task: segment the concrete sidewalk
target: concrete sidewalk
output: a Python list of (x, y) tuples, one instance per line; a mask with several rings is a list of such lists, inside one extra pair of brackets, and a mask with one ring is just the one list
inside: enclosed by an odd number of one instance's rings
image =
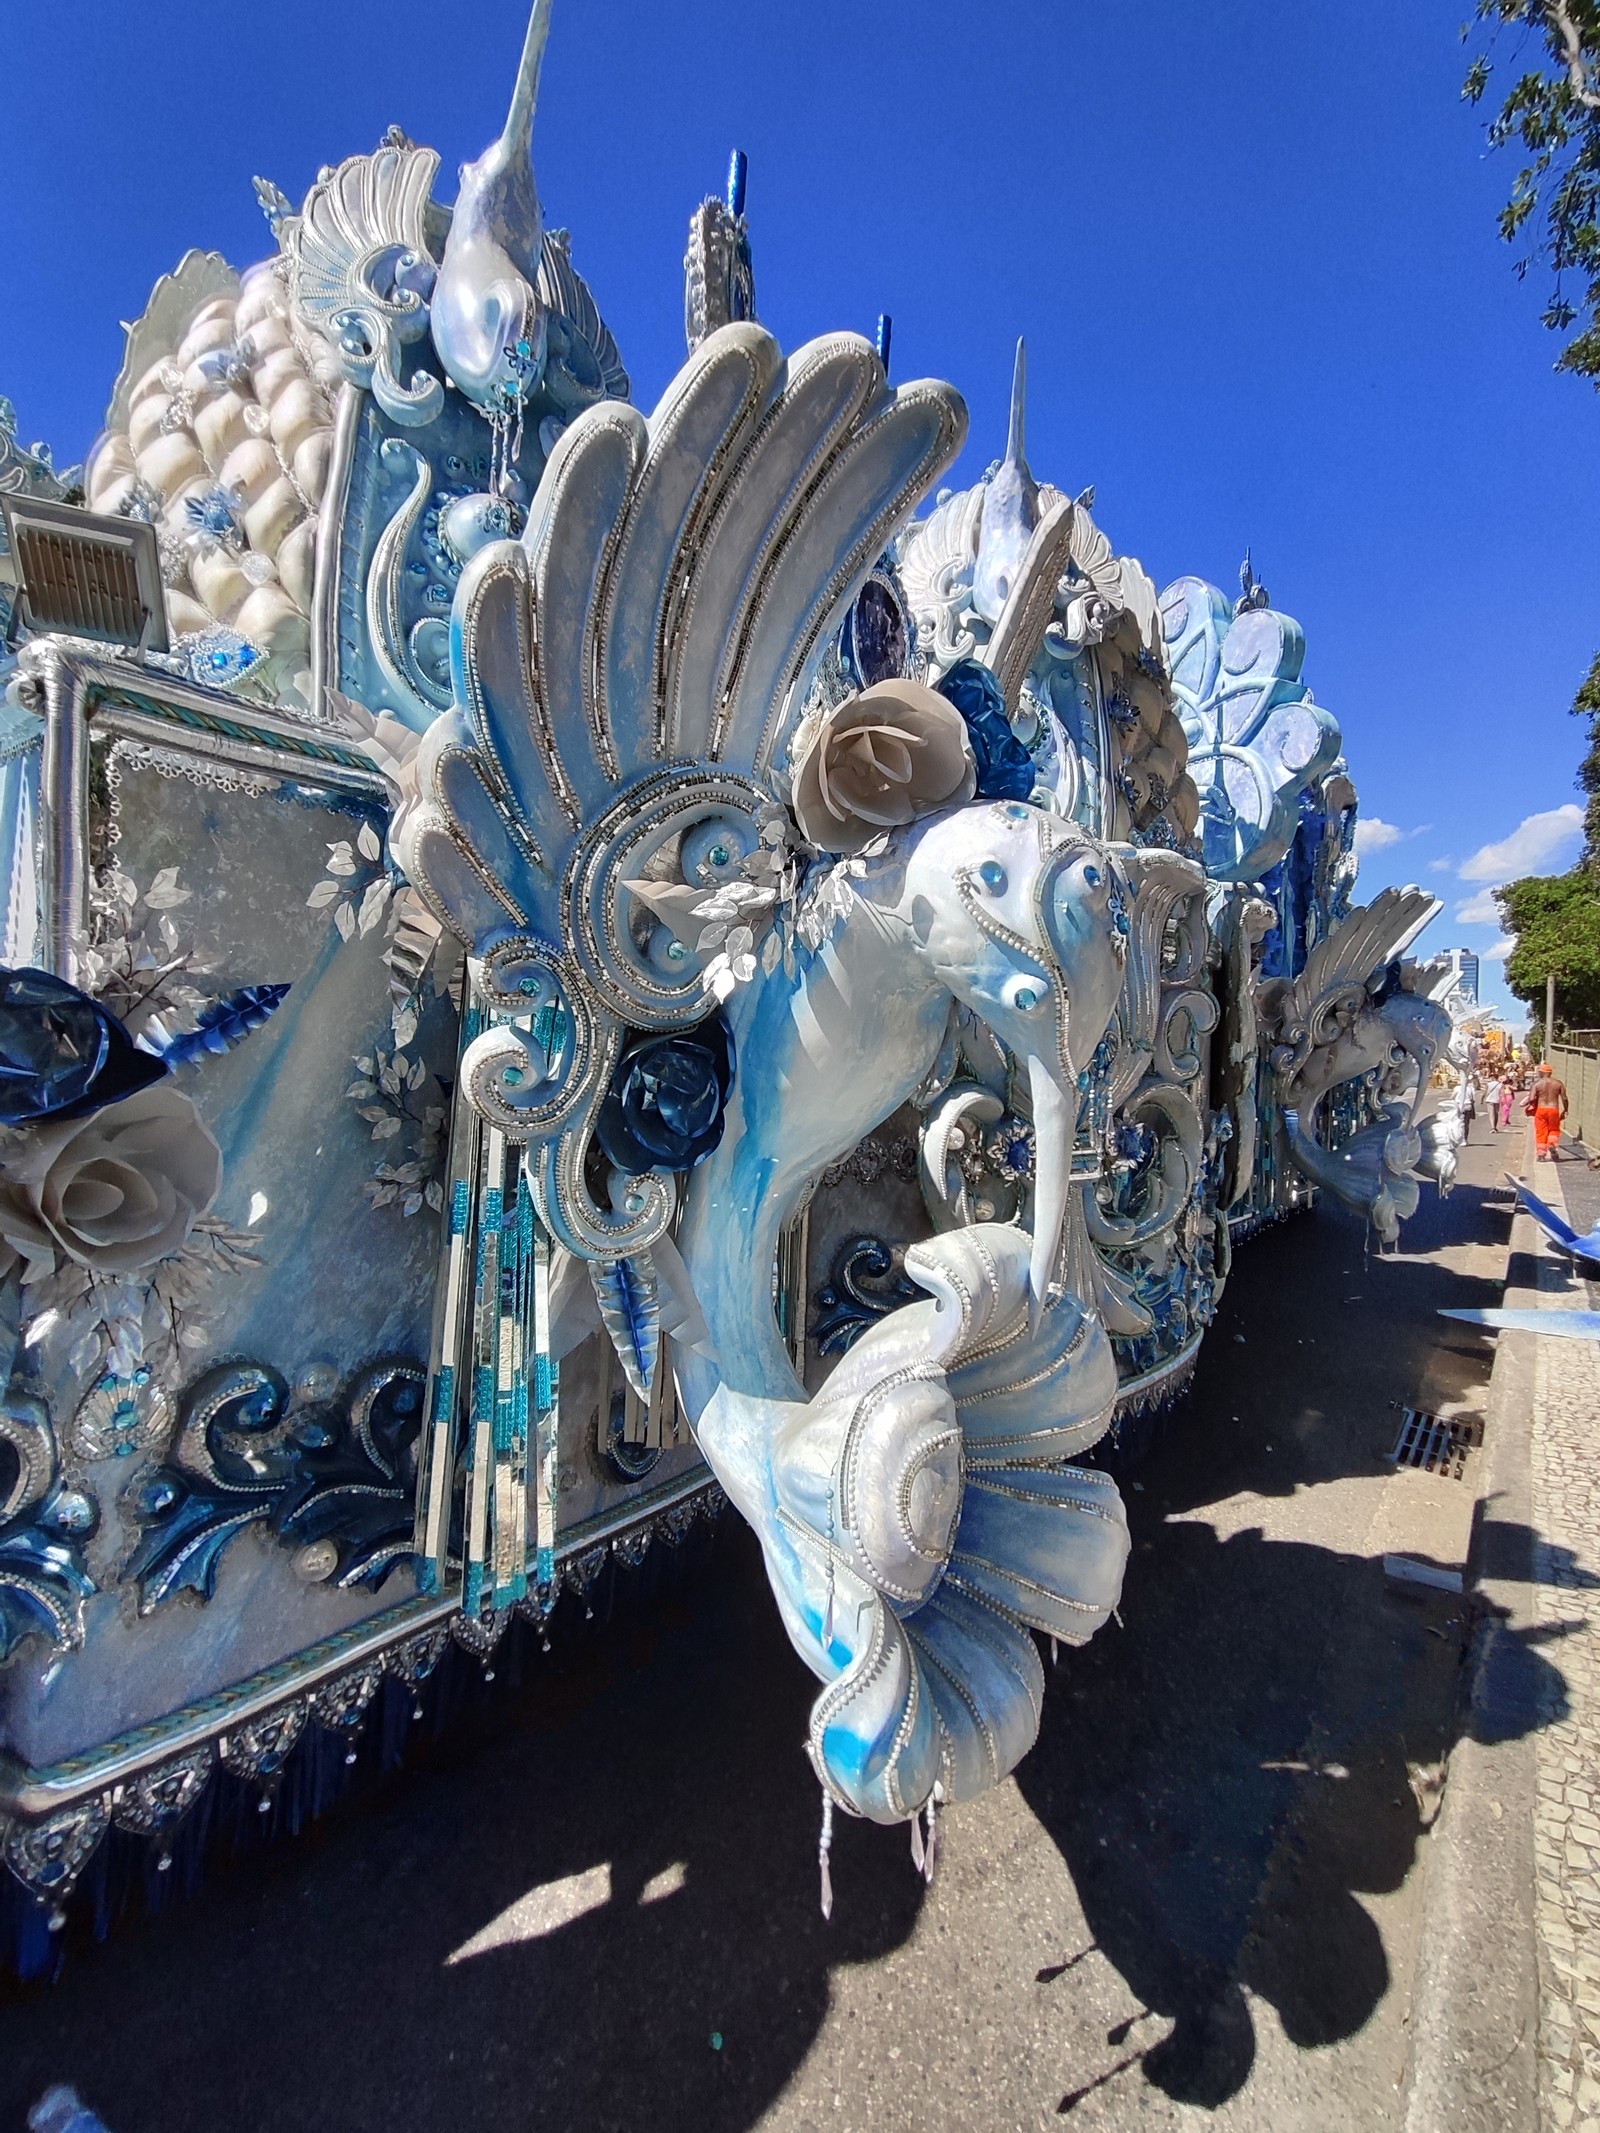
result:
[[(1541, 2123), (1581, 2133), (1600, 2133), (1600, 1638), (1600, 1345), (1588, 1341), (1533, 1340), (1532, 1490), (1536, 1635), (1564, 1678), (1564, 1708), (1550, 1711), (1534, 1737), (1538, 1775), (1534, 1825), (1538, 1951), (1538, 2086)], [(1585, 1166), (1562, 1164), (1527, 1169), (1534, 1187), (1586, 1230), (1600, 1206), (1600, 1190)], [(1545, 1308), (1593, 1308), (1597, 1295), (1539, 1233), (1536, 1301)]]
[[(1417, 2043), (1407, 2116), (1408, 2133), (1533, 2133), (1533, 2128), (1600, 2133), (1600, 1454), (1600, 1343), (1500, 1332), (1485, 1417), (1487, 1471), (1481, 1486), (1469, 1578), (1480, 1614), (1470, 1664), (1467, 1719), (1427, 1858), (1426, 1920), (1419, 1966)], [(1520, 1209), (1513, 1224), (1505, 1304), (1552, 1311), (1596, 1307), (1600, 1297)], [(1516, 1171), (1583, 1232), (1600, 1217), (1600, 1180), (1581, 1157), (1535, 1167), (1529, 1133)]]

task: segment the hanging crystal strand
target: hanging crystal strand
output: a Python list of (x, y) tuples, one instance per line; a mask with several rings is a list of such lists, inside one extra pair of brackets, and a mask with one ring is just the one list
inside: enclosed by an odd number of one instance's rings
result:
[(519, 390), (515, 408), (514, 425), (511, 435), (504, 470), (505, 491), (509, 495), (511, 491), (511, 477), (520, 460), (523, 444), (525, 402)]
[(910, 1821), (910, 1839), (912, 1860), (916, 1871), (920, 1874), (924, 1871), (925, 1861), (925, 1851), (922, 1834), (920, 1811), (914, 1813)]
[(931, 1886), (934, 1879), (938, 1847), (938, 1805), (943, 1790), (937, 1782), (926, 1806), (926, 1840), (924, 1848), (923, 1873), (926, 1884)]
[(825, 1654), (832, 1648), (834, 1626), (835, 1576), (834, 1542), (835, 1538), (834, 1516), (830, 1500), (828, 1535), (827, 1595), (822, 1625), (821, 1639)]
[(504, 447), (507, 419), (503, 410), (497, 407), (489, 417), (491, 429), (491, 493), (498, 497), (503, 493), (504, 479)]
[(818, 1854), (820, 1874), (820, 1909), (825, 1920), (830, 1920), (833, 1906), (833, 1894), (830, 1865), (830, 1858), (833, 1830), (833, 1803), (830, 1795), (824, 1790), (822, 1800), (822, 1815)]
[(1052, 1667), (1057, 1666), (1059, 1659), (1059, 1640), (1053, 1633), (1050, 1638), (1051, 1661)]

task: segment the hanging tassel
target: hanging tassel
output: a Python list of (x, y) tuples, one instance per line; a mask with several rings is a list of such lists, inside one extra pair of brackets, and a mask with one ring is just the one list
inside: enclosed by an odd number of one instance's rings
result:
[(822, 1816), (818, 1855), (820, 1874), (820, 1907), (823, 1918), (830, 1921), (833, 1905), (833, 1893), (830, 1866), (830, 1857), (833, 1829), (833, 1803), (830, 1795), (823, 1793)]
[(825, 1609), (822, 1623), (821, 1640), (825, 1651), (829, 1650), (833, 1641), (834, 1621), (834, 1583), (830, 1564), (829, 1581)]
[(921, 1827), (920, 1813), (914, 1813), (910, 1823), (910, 1833), (911, 1853), (915, 1869), (920, 1874), (924, 1871), (925, 1853)]
[(941, 1789), (937, 1784), (926, 1805), (926, 1841), (924, 1849), (923, 1872), (925, 1883), (931, 1887), (934, 1879), (938, 1846), (938, 1805)]

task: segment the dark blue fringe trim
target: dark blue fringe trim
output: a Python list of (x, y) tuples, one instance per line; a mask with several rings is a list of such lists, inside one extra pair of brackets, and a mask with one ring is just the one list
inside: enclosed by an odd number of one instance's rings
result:
[(547, 1625), (515, 1617), (491, 1656), (479, 1660), (451, 1639), (435, 1671), (415, 1689), (387, 1675), (358, 1732), (348, 1736), (309, 1722), (270, 1790), (217, 1767), (197, 1804), (175, 1827), (153, 1838), (110, 1829), (65, 1905), (66, 1924), (51, 1930), (52, 1906), (37, 1900), (0, 1864), (0, 1992), (8, 1976), (25, 1984), (59, 1978), (68, 1962), (134, 1919), (158, 1917), (169, 1904), (194, 1896), (209, 1874), (231, 1871), (336, 1810), (344, 1812), (370, 1802), (405, 1766), (426, 1760), (448, 1741), (452, 1751), (497, 1737), (512, 1706), (533, 1695), (563, 1658), (582, 1659), (584, 1648), (617, 1611), (634, 1612), (660, 1589), (704, 1568), (715, 1545), (717, 1522), (700, 1522), (675, 1546), (657, 1536), (640, 1566), (628, 1568), (613, 1555), (585, 1600), (565, 1590)]

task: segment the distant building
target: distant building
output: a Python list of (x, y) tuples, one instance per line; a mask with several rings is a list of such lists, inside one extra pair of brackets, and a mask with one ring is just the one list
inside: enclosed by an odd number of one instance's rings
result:
[(1476, 1004), (1480, 996), (1480, 960), (1476, 951), (1459, 947), (1445, 951), (1449, 958), (1454, 976), (1456, 988), (1468, 996)]

